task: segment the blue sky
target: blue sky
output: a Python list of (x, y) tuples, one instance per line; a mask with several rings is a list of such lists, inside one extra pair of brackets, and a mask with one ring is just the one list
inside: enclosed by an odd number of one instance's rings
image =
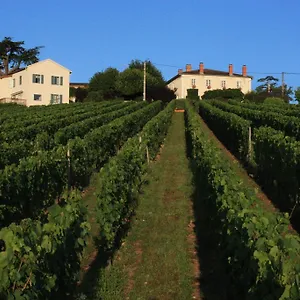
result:
[[(300, 42), (299, 38), (300, 20), (299, 16), (300, 0), (254, 0), (250, 1), (240, 0), (188, 0), (182, 1), (156, 0), (146, 1), (140, 0), (112, 1), (88, 0), (82, 1), (58, 0), (46, 1), (26, 0), (14, 0), (14, 6), (1, 16), (0, 38), (10, 36), (17, 40), (24, 40), (28, 47), (43, 45), (40, 58), (51, 58), (72, 70), (71, 82), (87, 82), (94, 73), (111, 66), (123, 70), (132, 59), (148, 59), (157, 64), (171, 65), (176, 67), (157, 66), (162, 72), (166, 80), (177, 74), (178, 67), (184, 68), (187, 63), (191, 63), (196, 69), (200, 61), (204, 62), (205, 67), (223, 70), (227, 70), (229, 62), (234, 65), (234, 72), (241, 72), (242, 64), (247, 64), (249, 73), (254, 76), (253, 87), (256, 87), (256, 80), (267, 75), (281, 76), (280, 72), (300, 72)], [(293, 87), (300, 86), (300, 75), (286, 75), (286, 82)]]

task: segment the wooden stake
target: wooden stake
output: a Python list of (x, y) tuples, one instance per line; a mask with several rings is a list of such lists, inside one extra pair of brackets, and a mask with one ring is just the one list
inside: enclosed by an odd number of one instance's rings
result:
[(68, 190), (72, 189), (71, 188), (71, 163), (70, 154), (70, 150), (68, 146), (67, 153), (68, 169), (67, 171), (68, 175)]
[(148, 165), (150, 163), (149, 152), (148, 146), (146, 146), (146, 151), (147, 161)]
[(252, 153), (252, 132), (251, 127), (249, 127), (248, 134), (248, 156), (250, 160)]

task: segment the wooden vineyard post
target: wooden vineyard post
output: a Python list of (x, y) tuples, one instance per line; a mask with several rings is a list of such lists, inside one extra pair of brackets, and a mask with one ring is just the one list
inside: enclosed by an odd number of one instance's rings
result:
[(252, 155), (252, 134), (251, 125), (248, 130), (248, 159), (250, 159)]
[[(150, 163), (149, 150), (147, 145), (146, 147), (146, 151), (147, 163), (149, 164)], [(139, 149), (141, 149), (142, 137), (143, 136), (139, 136), (139, 143), (140, 145)]]
[(139, 136), (139, 149), (141, 149), (142, 138), (143, 137)]
[(150, 163), (149, 152), (148, 146), (146, 146), (146, 151), (147, 161), (148, 165)]
[(71, 166), (70, 151), (69, 147), (68, 146), (67, 153), (67, 171), (68, 175), (67, 173), (68, 179), (68, 190), (72, 189), (71, 188)]

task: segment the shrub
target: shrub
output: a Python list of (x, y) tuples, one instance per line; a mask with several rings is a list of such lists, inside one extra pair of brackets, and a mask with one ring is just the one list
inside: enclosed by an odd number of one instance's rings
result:
[(187, 92), (187, 97), (188, 99), (197, 100), (199, 99), (198, 90), (199, 89), (188, 89)]
[(286, 104), (282, 98), (274, 97), (269, 97), (265, 99), (263, 103), (269, 105), (284, 105), (282, 106), (286, 105)]
[(103, 95), (101, 91), (90, 91), (87, 96), (84, 100), (84, 102), (99, 102), (104, 101), (104, 99)]
[(220, 98), (225, 99), (244, 98), (244, 96), (243, 92), (239, 89), (217, 89), (215, 90), (205, 91), (203, 95), (202, 94), (202, 99), (213, 99)]

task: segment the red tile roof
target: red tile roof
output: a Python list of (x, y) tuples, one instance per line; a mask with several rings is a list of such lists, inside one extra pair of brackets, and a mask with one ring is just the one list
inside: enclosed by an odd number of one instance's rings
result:
[[(245, 77), (241, 74), (235, 73), (232, 74), (234, 75), (229, 75), (229, 72), (221, 71), (219, 70), (207, 69), (205, 67), (204, 71), (204, 75), (222, 76), (226, 76)], [(188, 72), (185, 71), (180, 74), (178, 74), (167, 81), (167, 84), (171, 82), (179, 77), (184, 74), (185, 75), (196, 75), (200, 74), (200, 70), (198, 69), (196, 70), (192, 70)], [(252, 80), (252, 76), (246, 76), (246, 78), (251, 78)]]

